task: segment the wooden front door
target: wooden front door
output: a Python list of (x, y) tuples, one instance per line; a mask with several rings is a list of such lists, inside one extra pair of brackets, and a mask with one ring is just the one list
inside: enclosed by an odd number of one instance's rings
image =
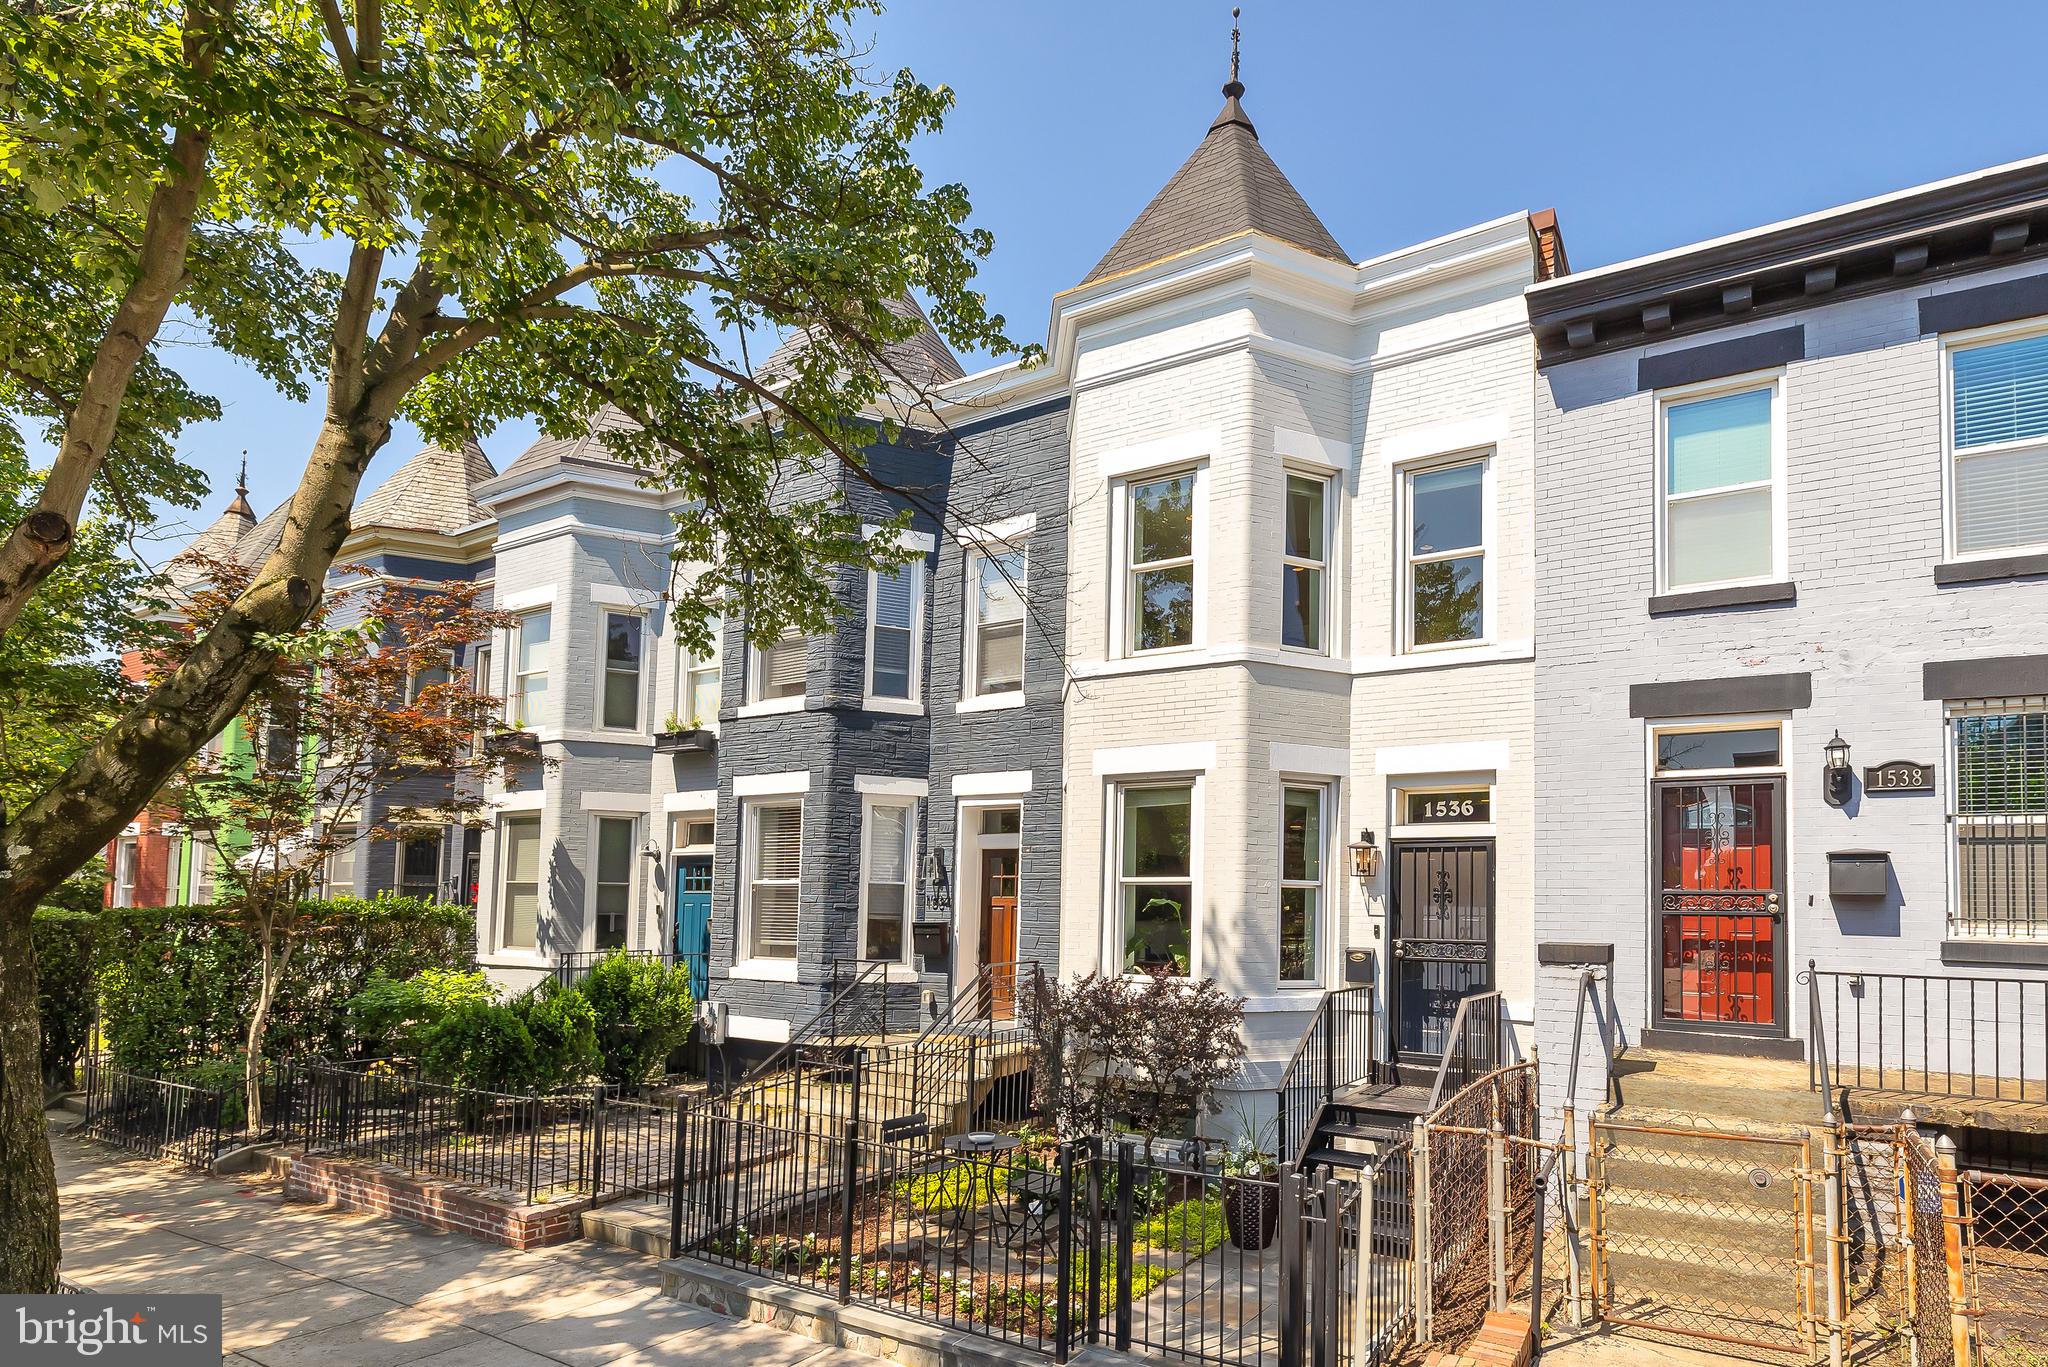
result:
[(982, 853), (982, 919), (980, 945), (981, 967), (999, 966), (991, 984), (992, 1011), (996, 1019), (1011, 1020), (1015, 1009), (1015, 963), (1017, 958), (1018, 850), (988, 849)]
[(1784, 976), (1780, 962), (1784, 907), (1783, 779), (1752, 781), (1667, 782), (1656, 785), (1658, 933), (1661, 972), (1656, 1024), (1674, 1028), (1705, 1028), (1776, 1035), (1784, 1033)]

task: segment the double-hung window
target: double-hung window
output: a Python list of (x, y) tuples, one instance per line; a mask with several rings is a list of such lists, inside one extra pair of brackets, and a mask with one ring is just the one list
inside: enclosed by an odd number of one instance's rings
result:
[(907, 960), (908, 943), (907, 924), (911, 901), (911, 878), (914, 865), (915, 803), (871, 799), (865, 804), (862, 882), (862, 937), (864, 959), (899, 963)]
[(2048, 698), (2033, 697), (1952, 705), (1949, 717), (1953, 766), (1950, 825), (1953, 832), (1954, 894), (1951, 931), (1959, 935), (2048, 937)]
[(353, 824), (334, 826), (329, 830), (326, 842), (329, 847), (322, 871), (323, 897), (354, 897), (357, 892), (356, 858), (358, 831)]
[(1675, 396), (1663, 400), (1660, 478), (1660, 588), (1667, 592), (1783, 579), (1784, 571), (1776, 381), (1694, 397)]
[(548, 690), (548, 656), (551, 639), (551, 611), (544, 609), (523, 614), (515, 627), (513, 678), (511, 691), (512, 725), (532, 730), (542, 724)]
[(745, 896), (746, 954), (750, 958), (795, 960), (799, 917), (802, 808), (800, 800), (750, 803), (745, 812), (747, 835), (743, 889)]
[(1317, 652), (1325, 651), (1328, 480), (1290, 472), (1285, 482), (1283, 567), (1282, 572), (1282, 642), (1285, 646)]
[(452, 676), (452, 660), (447, 657), (442, 657), (408, 670), (407, 674), (405, 700), (408, 707), (419, 708), (423, 699), (432, 701), (432, 690), (440, 689), (447, 685)]
[(600, 723), (606, 729), (638, 730), (640, 725), (641, 676), (643, 653), (644, 618), (634, 613), (607, 612), (604, 616), (604, 664), (601, 686)]
[(1023, 685), (1027, 556), (1023, 547), (976, 550), (969, 560), (970, 611), (968, 615), (967, 696), (974, 698), (1020, 693)]
[(1954, 555), (1969, 556), (2048, 546), (2048, 333), (2016, 339), (1951, 348), (1951, 547)]
[(1483, 458), (1410, 471), (1405, 474), (1406, 644), (1412, 650), (1483, 641), (1488, 629), (1486, 606), (1487, 460)]
[(867, 694), (869, 698), (907, 703), (917, 700), (916, 669), (923, 561), (920, 557), (895, 568), (877, 568), (870, 572)]
[(680, 658), (678, 718), (688, 729), (702, 729), (715, 727), (721, 703), (723, 619), (714, 617), (705, 624), (711, 638), (707, 649), (699, 653), (683, 646)]
[(749, 681), (751, 702), (757, 703), (791, 699), (802, 700), (805, 695), (809, 640), (793, 626), (773, 641), (753, 647)]
[(636, 821), (630, 817), (598, 817), (594, 822), (596, 852), (593, 902), (594, 922), (593, 948), (600, 950), (626, 947), (632, 903)]
[(541, 879), (541, 818), (537, 815), (506, 816), (500, 821), (498, 860), (500, 945), (509, 949), (534, 949), (537, 945)]
[(1134, 481), (1127, 486), (1128, 568), (1126, 629), (1129, 654), (1191, 646), (1196, 640), (1196, 596), (1197, 570), (1195, 501), (1197, 474), (1191, 470)]
[(139, 843), (136, 837), (126, 835), (117, 842), (116, 850), (113, 906), (124, 908), (136, 905), (137, 885), (139, 873)]
[(1284, 983), (1312, 983), (1320, 978), (1323, 903), (1324, 793), (1323, 787), (1287, 785), (1282, 791), (1279, 953), (1279, 980)]
[(1187, 976), (1191, 973), (1195, 929), (1193, 823), (1194, 787), (1189, 782), (1125, 786), (1117, 791), (1117, 848), (1115, 881), (1122, 940), (1121, 969)]

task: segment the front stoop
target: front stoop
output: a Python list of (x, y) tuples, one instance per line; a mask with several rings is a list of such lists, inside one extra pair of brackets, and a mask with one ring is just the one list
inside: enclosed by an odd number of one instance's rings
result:
[(902, 1363), (909, 1367), (1042, 1367), (1051, 1361), (1047, 1354), (894, 1316), (861, 1305), (840, 1306), (834, 1298), (785, 1285), (739, 1271), (684, 1259), (665, 1259), (660, 1265), (664, 1295), (736, 1319), (757, 1322), (806, 1339)]
[(1432, 1350), (1424, 1358), (1425, 1367), (1526, 1367), (1531, 1359), (1534, 1337), (1527, 1317), (1520, 1313), (1496, 1311), (1487, 1314), (1478, 1333), (1467, 1343), (1455, 1350)]

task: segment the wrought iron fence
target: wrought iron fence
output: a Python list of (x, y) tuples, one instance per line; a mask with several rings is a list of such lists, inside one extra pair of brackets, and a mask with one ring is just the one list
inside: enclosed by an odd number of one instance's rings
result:
[(1924, 1095), (2038, 1102), (2048, 1098), (2048, 980), (2036, 979), (1821, 970), (1808, 961), (1809, 1038), (1816, 1042), (1810, 1072), (1816, 1089), (1843, 1087)]
[(139, 1156), (171, 1159), (191, 1170), (207, 1171), (241, 1126), (241, 1087), (212, 1088), (119, 1069), (103, 1058), (91, 1057), (82, 1064), (86, 1114), (79, 1130), (86, 1136)]
[(1292, 1054), (1277, 1091), (1278, 1153), (1297, 1161), (1310, 1145), (1319, 1115), (1338, 1089), (1376, 1078), (1379, 1066), (1374, 1051), (1375, 1006), (1374, 987), (1368, 983), (1326, 993)]
[(682, 953), (672, 950), (614, 948), (602, 950), (566, 952), (558, 955), (554, 968), (554, 978), (559, 987), (570, 988), (580, 982), (599, 961), (615, 956), (648, 960), (668, 966), (681, 966), (689, 970), (693, 999), (704, 1000), (708, 990), (708, 956), (702, 953)]

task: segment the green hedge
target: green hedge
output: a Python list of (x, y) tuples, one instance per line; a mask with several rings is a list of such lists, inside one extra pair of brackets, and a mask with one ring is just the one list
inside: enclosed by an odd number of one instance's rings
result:
[[(234, 906), (111, 909), (100, 914), (97, 977), (106, 1047), (120, 1066), (144, 1071), (177, 1071), (240, 1049), (259, 982), (260, 944)], [(474, 967), (474, 912), (466, 907), (389, 896), (368, 900), (348, 898), (304, 903), (297, 919), (291, 957), (271, 1018), (264, 1054), (272, 1060), (310, 1054), (336, 1058), (355, 1056), (360, 1042), (348, 1006), (378, 972), (400, 980), (429, 968), (465, 970)]]
[(45, 1089), (52, 1092), (75, 1085), (77, 1065), (88, 1040), (94, 1017), (93, 978), (100, 917), (92, 912), (43, 907), (32, 913), (32, 940), (37, 968), (38, 1003), (41, 1026), (41, 1062)]

